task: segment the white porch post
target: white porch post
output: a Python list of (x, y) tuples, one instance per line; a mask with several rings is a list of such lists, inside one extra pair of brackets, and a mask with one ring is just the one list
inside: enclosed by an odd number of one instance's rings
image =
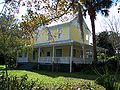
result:
[(38, 68), (39, 70), (39, 66), (40, 54), (40, 47), (38, 47)]
[(54, 70), (54, 62), (55, 50), (55, 46), (53, 44), (53, 51), (52, 62), (52, 73)]
[(73, 45), (71, 45), (71, 52), (70, 56), (71, 54), (70, 59), (70, 74), (72, 71), (72, 65), (73, 53)]

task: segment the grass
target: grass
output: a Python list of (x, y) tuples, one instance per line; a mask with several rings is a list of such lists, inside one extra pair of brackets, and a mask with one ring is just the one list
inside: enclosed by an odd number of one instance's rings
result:
[[(79, 84), (84, 85), (88, 83), (90, 83), (92, 87), (98, 88), (94, 90), (104, 90), (103, 87), (99, 86), (100, 85), (95, 84), (94, 80), (95, 82), (95, 79), (99, 76), (92, 74), (84, 74), (80, 72), (78, 73), (67, 73), (53, 72), (43, 71), (35, 70), (31, 71), (21, 70), (8, 70), (8, 73), (11, 75), (23, 76), (23, 75), (27, 74), (28, 78), (28, 80), (37, 80), (38, 85), (40, 83), (42, 83), (50, 87), (50, 86), (55, 85), (64, 85), (62, 86), (67, 85), (74, 85), (72, 86)], [(117, 79), (119, 83), (120, 80), (120, 74), (118, 74)], [(0, 65), (0, 69), (4, 69), (5, 68), (4, 65)]]
[(28, 80), (39, 80), (36, 82), (41, 83), (42, 83), (49, 86), (54, 85), (75, 85), (79, 84), (83, 85), (88, 84), (92, 84), (90, 85), (94, 87), (98, 89), (96, 90), (104, 90), (103, 87), (100, 86), (95, 84), (94, 81), (95, 77), (97, 77), (96, 75), (92, 76), (79, 73), (70, 73), (72, 74), (68, 73), (57, 73), (53, 72), (55, 73), (50, 72), (40, 71), (34, 71), (18, 70), (8, 70), (8, 73), (11, 74), (15, 75), (20, 76), (27, 74), (28, 76)]
[(0, 70), (3, 69), (5, 69), (5, 65), (0, 65)]

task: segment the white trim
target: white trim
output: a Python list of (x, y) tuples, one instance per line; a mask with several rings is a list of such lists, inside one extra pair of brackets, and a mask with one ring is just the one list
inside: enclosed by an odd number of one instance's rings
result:
[(70, 74), (72, 71), (72, 65), (73, 53), (73, 45), (71, 45), (71, 51), (70, 62)]

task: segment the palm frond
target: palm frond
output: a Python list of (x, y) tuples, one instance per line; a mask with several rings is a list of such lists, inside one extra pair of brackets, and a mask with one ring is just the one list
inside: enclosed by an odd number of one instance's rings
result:
[(108, 9), (112, 6), (113, 2), (112, 0), (94, 0), (96, 1), (93, 7), (97, 10), (100, 10), (104, 8), (104, 9)]
[(109, 10), (101, 10), (101, 14), (105, 16), (109, 16)]

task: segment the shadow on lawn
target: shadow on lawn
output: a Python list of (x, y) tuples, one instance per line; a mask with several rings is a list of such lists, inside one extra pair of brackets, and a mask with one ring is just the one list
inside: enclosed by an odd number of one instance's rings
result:
[(98, 76), (94, 74), (84, 74), (80, 72), (64, 73), (60, 72), (53, 72), (47, 71), (43, 71), (39, 70), (41, 71), (37, 70), (31, 70), (31, 72), (38, 73), (39, 74), (48, 76), (54, 78), (62, 76), (61, 77), (75, 78), (84, 79), (91, 80), (95, 80)]

